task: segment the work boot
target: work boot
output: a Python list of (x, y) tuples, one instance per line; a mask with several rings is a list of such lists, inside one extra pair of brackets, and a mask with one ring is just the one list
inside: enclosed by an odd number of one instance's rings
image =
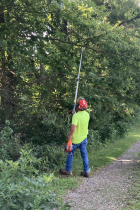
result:
[(81, 176), (83, 176), (89, 178), (89, 172), (81, 172)]
[(72, 172), (68, 172), (64, 169), (60, 169), (60, 174), (63, 175), (70, 175), (71, 173)]

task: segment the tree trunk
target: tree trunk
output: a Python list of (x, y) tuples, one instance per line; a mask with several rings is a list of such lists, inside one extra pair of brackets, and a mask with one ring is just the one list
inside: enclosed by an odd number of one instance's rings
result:
[[(1, 76), (1, 94), (0, 92), (1, 98), (1, 106), (4, 110), (6, 106), (6, 94), (7, 96), (6, 90), (7, 88), (6, 75), (5, 59), (5, 52), (3, 48), (4, 47), (0, 47), (1, 54), (0, 58), (1, 56), (0, 62), (1, 62), (0, 66)], [(1, 7), (0, 10), (0, 25), (4, 24), (4, 7)], [(0, 31), (1, 35), (1, 39), (5, 40), (4, 39), (4, 35), (3, 31)]]
[(2, 50), (2, 54), (1, 65), (1, 106), (2, 108), (6, 108), (6, 103), (7, 93), (6, 88), (7, 90), (6, 74), (5, 59), (5, 54), (4, 50)]

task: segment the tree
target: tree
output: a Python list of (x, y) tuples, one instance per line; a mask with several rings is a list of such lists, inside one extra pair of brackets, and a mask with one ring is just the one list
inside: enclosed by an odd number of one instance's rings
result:
[[(131, 98), (129, 93), (135, 90), (135, 83), (137, 82), (132, 75), (137, 76), (139, 45), (139, 41), (134, 36), (135, 33), (131, 25), (125, 29), (123, 22), (127, 22), (126, 15), (127, 5), (132, 5), (132, 0), (127, 4), (123, 2), (125, 9), (115, 13), (120, 7), (120, 1), (106, 2), (89, 1), (74, 1), (70, 0), (59, 1), (50, 1), (44, 0), (39, 2), (36, 0), (17, 0), (6, 1), (2, 0), (0, 4), (1, 12), (0, 20), (1, 66), (1, 125), (7, 119), (12, 120), (16, 130), (25, 134), (34, 141), (42, 142), (43, 140), (52, 141), (57, 141), (66, 138), (69, 129), (68, 125), (71, 118), (69, 111), (72, 107), (80, 57), (80, 51), (81, 47), (86, 47), (83, 57), (79, 89), (78, 95), (87, 98), (91, 113), (91, 118), (90, 129), (94, 129), (99, 130), (104, 140), (107, 136), (109, 125), (118, 126), (118, 121), (128, 121), (130, 114), (126, 113), (123, 103), (127, 103), (128, 98)], [(132, 11), (129, 11), (129, 20), (138, 14), (135, 13), (131, 18)], [(133, 4), (134, 9), (139, 13), (139, 7)]]

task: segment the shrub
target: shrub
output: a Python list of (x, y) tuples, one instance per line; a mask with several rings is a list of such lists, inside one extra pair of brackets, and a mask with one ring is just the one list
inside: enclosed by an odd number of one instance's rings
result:
[(6, 125), (2, 130), (0, 133), (0, 156), (2, 160), (10, 159), (14, 160), (18, 159), (19, 155), (20, 157), (21, 142), (19, 136), (20, 135), (13, 135), (13, 131), (10, 127), (10, 123), (7, 119), (6, 121)]
[(11, 210), (21, 209), (21, 210), (25, 209), (27, 210), (34, 209), (38, 210), (47, 209), (52, 209), (52, 206), (54, 206), (53, 202), (54, 194), (47, 190), (49, 183), (49, 181), (47, 181), (51, 178), (43, 174), (40, 176), (33, 176), (33, 174), (37, 175), (38, 171), (33, 167), (34, 163), (39, 162), (41, 161), (37, 159), (31, 155), (31, 151), (28, 156), (26, 151), (22, 150), (21, 155), (21, 156), (18, 161), (12, 162), (14, 161), (8, 161), (2, 162), (4, 161), (0, 160), (0, 209)]
[(32, 143), (28, 144), (30, 143), (26, 144), (25, 144), (23, 148), (27, 151), (30, 151), (34, 157), (35, 158), (41, 161), (35, 161), (34, 166), (40, 173), (45, 172), (46, 172), (52, 169), (56, 169), (65, 163), (64, 147), (61, 147), (57, 145), (46, 144), (41, 146), (42, 145), (33, 145)]
[(55, 208), (59, 210), (66, 210), (70, 209), (70, 205), (68, 203), (64, 204), (63, 203), (62, 198), (59, 203), (54, 202), (54, 200), (55, 194), (50, 190), (50, 186), (49, 186), (52, 180), (55, 181), (55, 177), (52, 174), (48, 176), (47, 174), (43, 173), (40, 176), (38, 173), (39, 171), (33, 166), (40, 163), (41, 163), (41, 159), (37, 159), (33, 154), (31, 149), (27, 151), (22, 149), (21, 151), (21, 155), (18, 161), (13, 162), (12, 160), (6, 160), (4, 163), (1, 159), (0, 162), (0, 209), (5, 210), (26, 210), (33, 210), (31, 209), (40, 210), (50, 210)]
[(88, 148), (87, 146), (88, 151), (89, 151), (94, 148), (95, 150), (95, 148), (98, 149), (100, 148), (101, 144), (101, 139), (100, 135), (98, 131), (95, 131), (90, 129), (89, 131), (88, 138)]

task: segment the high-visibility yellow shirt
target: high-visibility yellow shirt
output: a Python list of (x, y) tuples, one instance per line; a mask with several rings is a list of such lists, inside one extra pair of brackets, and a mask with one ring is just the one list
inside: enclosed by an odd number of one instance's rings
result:
[(89, 118), (90, 118), (88, 113), (85, 111), (79, 111), (73, 115), (72, 120), (72, 124), (76, 125), (76, 129), (71, 140), (73, 142), (71, 143), (77, 144), (81, 143), (87, 136), (88, 134), (88, 130)]

